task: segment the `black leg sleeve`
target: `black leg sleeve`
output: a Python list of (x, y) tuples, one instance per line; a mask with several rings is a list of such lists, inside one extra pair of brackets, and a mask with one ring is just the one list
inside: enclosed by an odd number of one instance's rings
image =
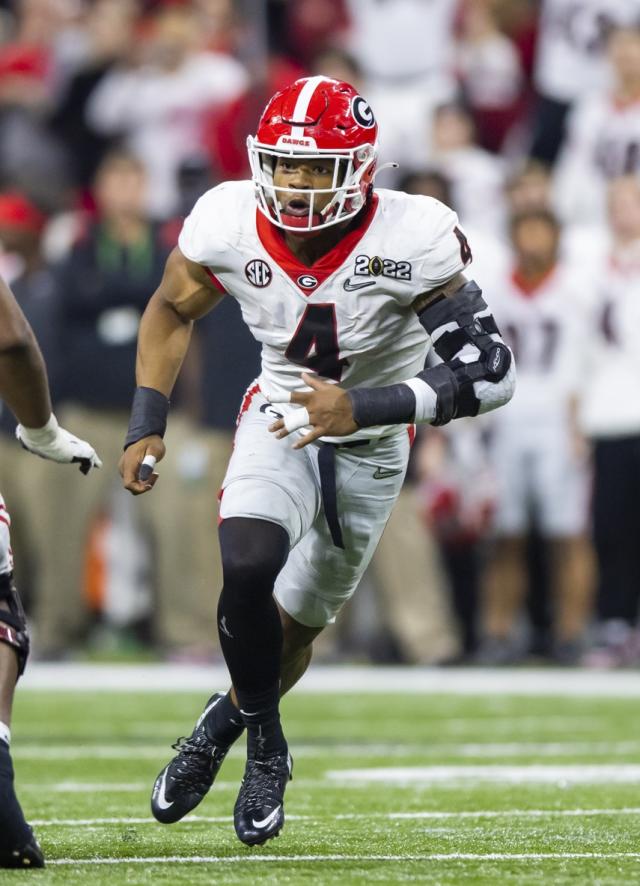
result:
[(219, 531), (224, 581), (218, 607), (218, 627), (221, 646), (241, 707), (244, 711), (264, 708), (278, 699), (282, 645), (282, 629), (279, 614), (272, 594), (275, 581), (287, 558), (289, 550), (288, 533), (279, 525), (263, 520), (237, 517), (224, 520)]

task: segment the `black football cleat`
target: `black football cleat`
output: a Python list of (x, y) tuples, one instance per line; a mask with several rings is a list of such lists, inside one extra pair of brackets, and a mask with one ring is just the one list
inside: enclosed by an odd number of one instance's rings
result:
[(0, 847), (0, 868), (22, 869), (39, 868), (45, 868), (45, 860), (41, 849), (34, 835), (31, 833), (31, 838), (23, 845), (10, 850), (6, 850)]
[(151, 797), (151, 812), (159, 822), (168, 824), (177, 822), (196, 807), (203, 799), (211, 787), (230, 748), (217, 746), (207, 733), (205, 726), (207, 716), (218, 701), (224, 697), (223, 693), (217, 693), (208, 700), (204, 711), (198, 720), (190, 737), (179, 739), (172, 747), (179, 752), (156, 778)]
[(248, 758), (244, 776), (234, 810), (234, 824), (237, 837), (248, 846), (259, 845), (278, 835), (284, 824), (285, 819), (283, 802), (286, 785), (292, 777), (292, 757), (287, 753), (260, 758)]
[(44, 856), (30, 826), (26, 821), (15, 792), (13, 764), (8, 746), (4, 741), (0, 741), (0, 868), (24, 869), (31, 868), (43, 868), (45, 864)]

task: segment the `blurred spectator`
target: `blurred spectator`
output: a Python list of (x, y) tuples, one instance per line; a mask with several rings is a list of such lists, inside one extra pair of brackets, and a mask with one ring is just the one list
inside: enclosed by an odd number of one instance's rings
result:
[(504, 225), (504, 203), (503, 196), (505, 173), (502, 163), (498, 158), (478, 146), (475, 140), (474, 124), (470, 113), (459, 104), (445, 104), (436, 109), (432, 135), (431, 165), (437, 169), (450, 181), (453, 204), (463, 225), (480, 228), (499, 234)]
[(194, 0), (193, 5), (200, 14), (200, 20), (203, 36), (203, 46), (208, 50), (217, 53), (233, 55), (241, 51), (243, 39), (246, 35), (242, 18), (237, 0)]
[(572, 113), (568, 125), (568, 139), (557, 169), (556, 182), (558, 206), (562, 217), (569, 222), (591, 220), (603, 224), (606, 212), (606, 185), (611, 178), (633, 172), (640, 172), (640, 19), (636, 26), (612, 30), (607, 41), (607, 51), (614, 73), (614, 84), (606, 90), (585, 96)]
[(244, 68), (231, 57), (202, 50), (199, 16), (189, 4), (161, 6), (151, 20), (145, 39), (138, 43), (139, 58), (128, 67), (113, 68), (101, 79), (90, 98), (87, 110), (89, 122), (96, 132), (108, 135), (126, 135), (129, 146), (143, 160), (149, 176), (148, 209), (155, 218), (165, 218), (176, 211), (178, 198), (176, 178), (177, 169), (188, 156), (202, 152), (202, 114), (207, 107), (221, 104), (240, 94), (249, 82)]
[(47, 68), (48, 60), (46, 52), (37, 47), (14, 44), (0, 48), (0, 183), (20, 190), (50, 210), (61, 208), (68, 195), (69, 178), (66, 155), (49, 130), (47, 124), (48, 105)]
[(610, 73), (605, 57), (606, 41), (612, 27), (632, 24), (640, 19), (640, 0), (544, 0), (540, 20), (535, 71), (535, 83), (539, 96), (531, 155), (549, 165), (554, 163), (564, 136), (566, 115), (577, 100), (600, 92), (610, 84)]
[(454, 612), (457, 619), (461, 642), (461, 652), (457, 662), (471, 661), (478, 648), (478, 619), (481, 577), (484, 564), (485, 545), (495, 505), (495, 481), (487, 459), (486, 444), (483, 438), (481, 422), (462, 420), (454, 428), (430, 429), (421, 435), (417, 459), (417, 468), (420, 479), (420, 497), (423, 519), (437, 542), (447, 577)]
[(304, 75), (304, 71), (285, 58), (276, 55), (267, 57), (265, 77), (251, 81), (240, 95), (220, 107), (209, 108), (205, 113), (203, 120), (203, 136), (204, 148), (216, 178), (222, 180), (248, 178), (250, 174), (246, 145), (247, 134), (254, 131), (263, 109), (270, 97), (293, 81)]
[(343, 80), (351, 84), (359, 92), (365, 92), (365, 84), (363, 80), (362, 70), (352, 54), (335, 47), (329, 47), (314, 57), (311, 64), (311, 74), (316, 75), (324, 75), (339, 80)]
[(431, 0), (427, 4), (421, 0), (395, 0), (391, 3), (386, 0), (347, 0), (347, 10), (350, 17), (351, 29), (348, 44), (359, 63), (370, 86), (380, 83), (398, 87), (407, 86), (418, 81), (425, 83), (429, 78), (452, 74), (454, 62), (454, 27), (457, 3), (450, 0)]
[(382, 648), (372, 649), (372, 658), (377, 661), (388, 659), (390, 652), (394, 661), (422, 665), (443, 663), (456, 658), (459, 650), (459, 643), (451, 613), (437, 547), (432, 536), (420, 521), (420, 503), (415, 481), (409, 476), (398, 498), (367, 573), (375, 585), (377, 602), (384, 625), (392, 644), (391, 650)]
[(538, 21), (540, 9), (540, 0), (493, 0), (493, 4), (497, 21), (501, 30), (508, 36), (516, 48), (520, 59), (520, 63), (527, 82), (531, 81), (534, 65), (535, 49), (538, 33)]
[(396, 0), (392, 3), (375, 0), (348, 0), (347, 5), (351, 26), (346, 47), (355, 59), (361, 72), (362, 89), (376, 116), (380, 129), (380, 163), (395, 161), (405, 170), (421, 167), (428, 158), (431, 123), (436, 106), (455, 99), (458, 91), (454, 75), (454, 25), (457, 3), (450, 0)]
[(52, 129), (65, 144), (73, 169), (75, 182), (85, 189), (89, 187), (102, 156), (110, 145), (110, 139), (89, 126), (86, 119), (86, 105), (96, 86), (113, 65), (120, 61), (124, 63), (131, 56), (138, 6), (136, 0), (97, 0), (88, 11), (82, 36), (82, 51), (77, 58), (75, 68), (62, 90), (51, 120)]
[[(222, 586), (222, 569), (217, 532), (218, 503), (215, 494), (221, 487), (233, 446), (236, 419), (246, 389), (260, 372), (260, 348), (243, 322), (237, 301), (228, 297), (196, 325), (188, 356), (181, 373), (181, 386), (184, 391), (183, 404), (192, 420), (192, 432), (181, 440), (178, 450), (173, 456), (176, 462), (175, 476), (171, 478), (172, 490), (163, 492), (169, 501), (180, 502), (180, 524), (173, 523), (173, 531), (178, 535), (184, 558), (181, 586), (189, 589), (186, 599), (181, 600), (180, 624), (185, 635), (178, 638), (171, 621), (175, 619), (175, 589), (167, 584), (165, 601), (158, 616), (159, 628), (167, 655), (172, 658), (191, 659), (210, 655), (217, 646), (217, 630), (215, 616), (215, 601)], [(163, 461), (162, 482), (166, 479)], [(190, 637), (185, 633), (191, 623)], [(169, 425), (175, 424), (172, 414)]]
[[(464, 228), (471, 249), (473, 260), (471, 268), (471, 275), (482, 287), (485, 279), (491, 280), (500, 269), (506, 269), (510, 262), (510, 254), (499, 236), (493, 231), (482, 225), (476, 226), (465, 223)], [(451, 181), (438, 170), (425, 168), (406, 175), (400, 179), (399, 189), (411, 194), (421, 194), (438, 200), (458, 211), (453, 195)]]
[(527, 588), (527, 534), (533, 526), (544, 540), (549, 564), (553, 607), (553, 655), (564, 664), (577, 661), (589, 607), (589, 575), (583, 535), (586, 521), (587, 477), (583, 449), (576, 444), (573, 415), (586, 342), (586, 309), (581, 283), (570, 265), (559, 261), (559, 227), (555, 217), (545, 210), (531, 210), (515, 217), (512, 223), (514, 266), (509, 276), (497, 275), (487, 287), (496, 321), (513, 352), (518, 370), (518, 387), (512, 402), (499, 414), (487, 418), (491, 436), (491, 455), (497, 483), (497, 506), (495, 520), (495, 549), (488, 568), (484, 618), (485, 637), (481, 657), (486, 663), (506, 663), (516, 659), (520, 651), (514, 641), (515, 621), (527, 593), (538, 594), (537, 587)]
[(640, 327), (640, 184), (636, 175), (614, 180), (609, 189), (608, 211), (612, 242), (596, 279), (597, 299), (593, 326), (589, 331), (589, 358), (580, 400), (580, 425), (592, 443), (594, 475), (593, 504), (593, 533), (598, 566), (597, 611), (598, 625), (594, 646), (584, 660), (590, 666), (612, 667), (640, 662), (640, 645), (637, 628), (640, 593), (640, 400), (637, 393), (640, 376), (640, 351), (637, 344)]
[(535, 159), (529, 159), (517, 167), (511, 174), (506, 183), (506, 193), (509, 215), (513, 216), (529, 211), (553, 209), (553, 191), (551, 174), (547, 166)]
[[(528, 159), (509, 177), (506, 188), (506, 196), (509, 215), (512, 216), (532, 210), (543, 210), (554, 211), (555, 197), (552, 174), (544, 164), (534, 159)], [(561, 227), (561, 258), (573, 264), (574, 272), (582, 277), (585, 282), (585, 291), (591, 291), (590, 280), (592, 273), (601, 260), (607, 246), (607, 235), (603, 225), (593, 222), (580, 220)]]
[[(37, 337), (47, 364), (51, 390), (55, 398), (59, 377), (59, 356), (55, 349), (56, 309), (54, 276), (44, 261), (42, 250), (42, 236), (46, 219), (37, 207), (19, 192), (0, 192), (0, 266), (4, 278), (10, 281), (15, 296)], [(16, 570), (30, 608), (37, 585), (40, 559), (38, 542), (42, 535), (42, 508), (41, 468), (45, 465), (36, 459), (34, 464), (26, 465), (23, 459), (24, 454), (14, 438), (15, 420), (11, 412), (0, 403), (0, 482), (11, 498), (14, 521), (11, 540), (16, 558)]]
[(463, 8), (462, 23), (462, 34), (457, 49), (457, 69), (466, 100), (473, 115), (479, 144), (488, 150), (496, 152), (500, 150), (507, 134), (522, 109), (524, 79), (519, 55), (512, 41), (499, 29), (495, 0), (466, 0)]
[[(346, 0), (298, 0), (294, 3), (280, 3), (281, 13), (271, 17), (270, 32), (273, 47), (281, 54), (285, 54), (299, 65), (309, 67), (316, 56), (330, 47), (343, 42), (350, 21), (346, 7)], [(272, 3), (270, 10), (273, 14), (275, 4)]]
[[(95, 519), (109, 510), (133, 387), (137, 330), (142, 311), (161, 278), (165, 261), (173, 244), (165, 240), (163, 229), (149, 223), (145, 217), (146, 179), (143, 167), (133, 155), (121, 151), (108, 154), (99, 168), (95, 184), (96, 220), (87, 222), (83, 233), (57, 272), (61, 377), (58, 413), (61, 421), (73, 418), (79, 428), (90, 429), (99, 444), (105, 467), (92, 483), (68, 485), (48, 472), (49, 480), (40, 497), (45, 527), (41, 543), (47, 568), (41, 579), (36, 607), (42, 655), (57, 656), (88, 632), (89, 614), (82, 592), (86, 548)], [(176, 409), (168, 434), (169, 457), (163, 462), (159, 501), (141, 511), (145, 525), (152, 536), (158, 600), (155, 615), (156, 639), (165, 646), (187, 646), (211, 641), (198, 619), (191, 618), (191, 601), (196, 593), (189, 568), (192, 553), (178, 529), (187, 523), (176, 511), (178, 462), (183, 442), (191, 437), (191, 427)]]

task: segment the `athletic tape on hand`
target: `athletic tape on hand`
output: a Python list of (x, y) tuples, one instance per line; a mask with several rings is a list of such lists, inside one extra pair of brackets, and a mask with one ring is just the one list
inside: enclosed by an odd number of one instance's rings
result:
[(157, 460), (155, 456), (149, 454), (145, 456), (141, 464), (138, 474), (138, 478), (140, 482), (144, 482), (148, 480), (153, 473)]
[(308, 411), (306, 407), (300, 407), (290, 414), (284, 417), (284, 426), (288, 433), (310, 425), (310, 419)]
[(282, 391), (273, 394), (269, 393), (266, 396), (270, 403), (291, 403), (291, 392), (286, 391)]

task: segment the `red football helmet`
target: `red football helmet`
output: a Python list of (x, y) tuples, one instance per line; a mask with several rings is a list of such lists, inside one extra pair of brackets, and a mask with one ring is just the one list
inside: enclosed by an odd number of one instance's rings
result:
[[(372, 109), (350, 84), (321, 76), (298, 80), (274, 96), (267, 105), (260, 119), (256, 136), (246, 140), (259, 210), (279, 227), (299, 233), (322, 229), (355, 216), (366, 202), (371, 192), (377, 157), (377, 126)], [(332, 188), (300, 190), (309, 197), (308, 212), (301, 217), (282, 213), (278, 192), (288, 189), (274, 187), (273, 176), (276, 160), (281, 157), (315, 157), (334, 161)], [(315, 208), (316, 194), (333, 194), (327, 206), (319, 212)]]

